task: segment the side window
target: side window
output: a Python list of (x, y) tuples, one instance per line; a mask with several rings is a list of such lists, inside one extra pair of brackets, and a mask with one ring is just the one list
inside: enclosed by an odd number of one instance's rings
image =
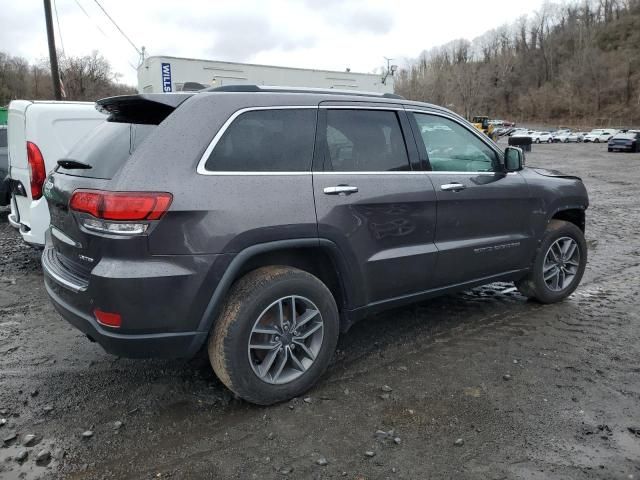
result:
[(327, 113), (325, 170), (340, 171), (401, 171), (410, 170), (409, 161), (405, 142), (396, 112), (380, 110), (370, 110), (328, 109)]
[(432, 171), (472, 172), (489, 172), (494, 171), (498, 164), (497, 153), (480, 139), (460, 124), (446, 118), (434, 115), (415, 113), (416, 122), (427, 152)]
[(288, 171), (310, 171), (314, 147), (317, 109), (270, 109), (244, 112), (238, 116), (223, 134), (205, 164), (205, 169), (211, 171), (269, 172)]

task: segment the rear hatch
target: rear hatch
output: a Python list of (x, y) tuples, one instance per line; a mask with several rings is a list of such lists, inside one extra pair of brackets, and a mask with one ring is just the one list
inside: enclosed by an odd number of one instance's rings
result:
[(609, 142), (610, 144), (621, 145), (631, 145), (636, 138), (635, 134), (622, 133), (624, 134), (619, 134), (613, 137)]
[(86, 223), (98, 221), (90, 214), (71, 210), (70, 204), (73, 194), (79, 190), (86, 190), (94, 192), (109, 192), (112, 180), (127, 162), (136, 150), (174, 109), (190, 95), (160, 95), (119, 96), (97, 102), (100, 109), (110, 114), (109, 120), (96, 128), (72, 149), (46, 181), (44, 187), (44, 193), (49, 205), (51, 219), (50, 242), (44, 252), (43, 261), (60, 276), (67, 276), (67, 280), (78, 286), (87, 285), (90, 272), (103, 256), (110, 255), (122, 258), (137, 256), (146, 251), (146, 237), (139, 235), (126, 235), (88, 229)]

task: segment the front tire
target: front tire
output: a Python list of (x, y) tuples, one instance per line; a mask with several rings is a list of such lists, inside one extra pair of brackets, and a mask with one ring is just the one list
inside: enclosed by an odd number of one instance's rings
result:
[(269, 405), (287, 400), (302, 394), (314, 385), (326, 369), (335, 350), (339, 334), (339, 317), (335, 300), (329, 289), (316, 277), (299, 269), (283, 266), (267, 266), (250, 272), (235, 283), (229, 293), (221, 314), (215, 324), (208, 343), (209, 360), (218, 378), (232, 391), (249, 402), (261, 405)]
[(584, 273), (587, 261), (587, 246), (582, 230), (572, 223), (553, 219), (548, 225), (541, 243), (537, 251), (531, 270), (525, 278), (515, 282), (517, 288), (525, 296), (545, 304), (559, 302), (573, 293), (579, 284)]

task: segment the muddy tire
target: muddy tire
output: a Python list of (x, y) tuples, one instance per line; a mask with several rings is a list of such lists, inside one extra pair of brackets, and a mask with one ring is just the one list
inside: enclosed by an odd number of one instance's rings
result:
[(583, 232), (577, 226), (572, 223), (560, 220), (551, 220), (546, 230), (542, 241), (538, 249), (531, 270), (527, 276), (514, 284), (525, 297), (547, 304), (560, 301), (572, 294), (579, 284), (584, 273), (587, 261), (587, 247)]
[(245, 275), (232, 286), (221, 313), (214, 326), (208, 342), (208, 350), (210, 362), (218, 378), (232, 391), (240, 397), (252, 403), (266, 405), (284, 401), (303, 394), (315, 384), (326, 369), (335, 350), (339, 334), (339, 316), (335, 300), (329, 289), (316, 277), (299, 269), (283, 266), (270, 266), (257, 269)]

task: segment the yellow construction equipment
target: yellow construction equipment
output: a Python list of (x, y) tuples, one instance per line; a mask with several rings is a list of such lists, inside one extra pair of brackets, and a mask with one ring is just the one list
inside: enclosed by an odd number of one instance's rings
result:
[(490, 138), (495, 141), (496, 137), (494, 130), (494, 125), (489, 123), (489, 117), (485, 116), (476, 116), (471, 120), (474, 127), (481, 131)]

